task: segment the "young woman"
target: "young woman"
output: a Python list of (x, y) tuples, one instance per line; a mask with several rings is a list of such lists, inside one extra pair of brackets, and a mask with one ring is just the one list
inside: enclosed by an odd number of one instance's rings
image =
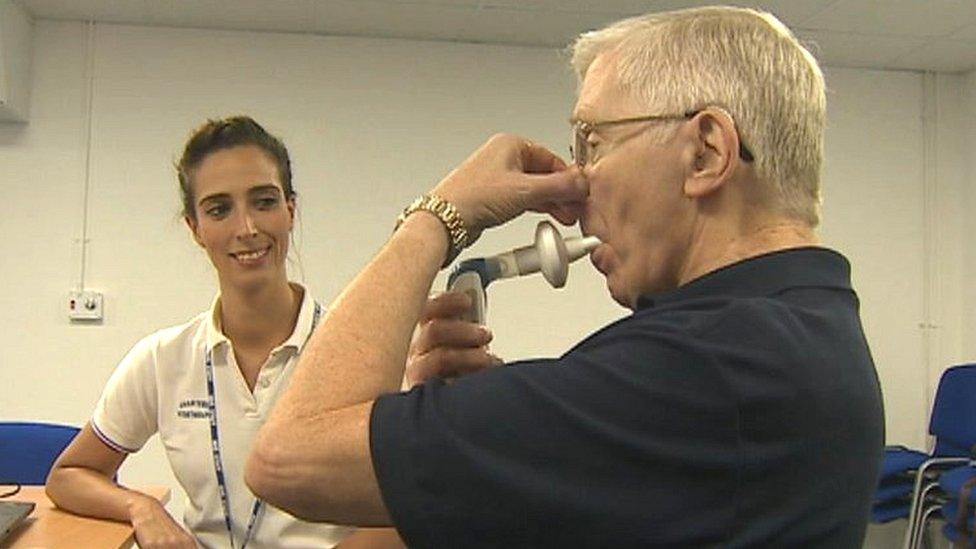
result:
[[(285, 265), (296, 205), (288, 153), (282, 142), (246, 116), (204, 123), (188, 140), (178, 170), (184, 217), (195, 241), (206, 251), (217, 273), (220, 293), (209, 309), (182, 325), (161, 330), (139, 341), (123, 360), (108, 383), (90, 421), (59, 458), (47, 479), (47, 494), (60, 507), (76, 513), (131, 522), (141, 547), (323, 547), (337, 544), (371, 546), (398, 544), (393, 530), (358, 531), (336, 525), (305, 523), (256, 499), (243, 482), (243, 466), (254, 436), (288, 382), (300, 351), (325, 311), (300, 285), (288, 281)], [(112, 479), (127, 456), (139, 450), (155, 432), (159, 434), (170, 463), (187, 496), (183, 529), (154, 498), (116, 484)]]

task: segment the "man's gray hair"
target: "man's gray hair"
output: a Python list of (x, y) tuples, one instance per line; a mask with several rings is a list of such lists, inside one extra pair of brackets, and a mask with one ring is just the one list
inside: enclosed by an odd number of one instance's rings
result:
[(678, 114), (710, 106), (722, 107), (732, 115), (742, 140), (754, 155), (757, 175), (771, 192), (765, 193), (782, 212), (816, 227), (820, 217), (820, 173), (823, 160), (823, 136), (826, 106), (824, 77), (815, 59), (784, 24), (768, 13), (750, 9), (729, 7), (705, 7), (640, 16), (620, 21), (600, 30), (583, 33), (572, 46), (572, 63), (581, 84), (593, 60), (605, 53), (613, 55), (620, 85), (651, 110), (647, 114)]

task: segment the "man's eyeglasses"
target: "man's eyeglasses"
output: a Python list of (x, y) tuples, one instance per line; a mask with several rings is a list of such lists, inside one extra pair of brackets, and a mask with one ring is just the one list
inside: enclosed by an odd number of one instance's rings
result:
[[(672, 121), (689, 120), (701, 112), (701, 109), (678, 115), (652, 115), (611, 120), (592, 123), (579, 120), (572, 122), (572, 144), (570, 148), (571, 157), (575, 164), (581, 168), (585, 167), (593, 160), (593, 146), (589, 141), (589, 137), (592, 132), (599, 129), (632, 123), (659, 121)], [(754, 162), (754, 156), (740, 138), (739, 147), (739, 157), (746, 162)]]

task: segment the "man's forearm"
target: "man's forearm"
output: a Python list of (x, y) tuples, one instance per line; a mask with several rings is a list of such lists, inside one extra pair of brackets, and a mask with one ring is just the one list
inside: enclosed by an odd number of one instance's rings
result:
[(411, 334), (425, 302), (431, 284), (446, 254), (447, 240), (443, 225), (432, 215), (422, 212), (409, 217), (384, 248), (347, 288), (331, 307), (322, 325), (312, 336), (302, 356), (287, 393), (274, 415), (284, 414), (307, 418), (318, 413), (372, 400), (381, 393), (399, 390)]
[[(258, 435), (246, 467), (245, 480), (257, 496), (303, 519), (362, 525), (386, 525), (391, 523), (371, 461), (370, 422), (374, 400), (381, 394), (398, 390), (402, 379), (410, 337), (423, 308), (431, 284), (447, 253), (449, 239), (443, 223), (431, 213), (419, 212), (409, 217), (386, 245), (334, 303), (323, 324), (312, 337), (281, 400)], [(550, 211), (562, 204), (578, 204), (589, 192), (585, 179), (549, 151), (516, 136), (500, 134), (491, 139), (431, 191), (453, 205), (470, 237), (477, 237), (484, 229), (500, 225), (528, 210)], [(561, 216), (563, 222), (575, 222), (575, 213)]]
[(372, 402), (379, 394), (399, 390), (411, 333), (426, 301), (428, 291), (447, 251), (447, 236), (441, 221), (428, 213), (412, 214), (385, 246), (336, 301), (320, 327), (313, 334), (282, 397), (257, 436), (246, 468), (245, 479), (255, 495), (303, 519), (372, 526), (389, 525), (389, 518), (382, 503), (370, 459), (368, 424)]

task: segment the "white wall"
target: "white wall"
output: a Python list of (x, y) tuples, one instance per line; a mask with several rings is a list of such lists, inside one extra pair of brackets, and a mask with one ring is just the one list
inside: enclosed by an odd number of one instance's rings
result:
[(845, 252), (852, 262), (854, 283), (861, 299), (863, 320), (884, 389), (889, 439), (920, 443), (919, 433), (911, 420), (918, 417), (924, 373), (920, 332), (917, 326), (922, 313), (921, 283), (923, 267), (922, 247), (921, 124), (920, 116), (921, 96), (920, 78), (915, 74), (872, 71), (833, 70), (828, 73), (828, 126), (824, 183), (824, 219), (821, 235), (825, 243)]
[(929, 172), (924, 185), (929, 189), (928, 226), (925, 233), (929, 235), (930, 253), (926, 254), (930, 272), (926, 287), (929, 291), (931, 304), (929, 334), (929, 406), (943, 369), (952, 365), (976, 360), (976, 350), (971, 337), (972, 303), (967, 273), (975, 272), (976, 264), (967, 265), (971, 250), (968, 227), (975, 180), (970, 166), (974, 152), (972, 138), (976, 129), (976, 103), (967, 104), (967, 81), (972, 80), (972, 75), (926, 75), (932, 100), (929, 105), (930, 117), (936, 121), (929, 145)]
[[(916, 112), (889, 111), (890, 117), (912, 119), (901, 124), (919, 125), (918, 152), (903, 152), (920, 163), (912, 167), (920, 173), (916, 189), (894, 186), (889, 190), (893, 196), (878, 199), (885, 202), (909, 199), (914, 213), (906, 217), (888, 217), (886, 223), (892, 231), (890, 241), (871, 253), (881, 276), (887, 268), (889, 282), (904, 279), (903, 290), (911, 293), (919, 308), (912, 311), (886, 309), (895, 313), (895, 317), (877, 319), (866, 313), (866, 323), (881, 321), (871, 339), (881, 375), (885, 398), (889, 442), (921, 447), (931, 444), (925, 435), (932, 402), (939, 378), (946, 367), (974, 360), (976, 349), (969, 338), (973, 300), (966, 275), (974, 270), (967, 230), (973, 183), (969, 159), (973, 155), (972, 137), (976, 136), (972, 101), (967, 105), (967, 93), (972, 87), (972, 75), (918, 74), (920, 107)], [(881, 526), (871, 526), (865, 548), (878, 549), (900, 546), (905, 528), (904, 520)], [(934, 547), (947, 547), (935, 524), (928, 535)], [(906, 256), (908, 242), (919, 249), (918, 262)], [(872, 158), (875, 164), (902, 163), (902, 158)], [(874, 137), (885, 140), (883, 127), (872, 130)], [(864, 212), (873, 217), (874, 206)], [(880, 291), (892, 291), (891, 287), (880, 286)], [(918, 359), (914, 367), (907, 357)], [(910, 342), (897, 338), (911, 336)]]
[[(962, 194), (964, 207), (968, 213), (963, 218), (960, 240), (963, 250), (964, 272), (968, 274), (976, 273), (976, 246), (971, 245), (973, 235), (976, 230), (976, 217), (970, 213), (976, 211), (976, 168), (973, 163), (976, 158), (976, 70), (960, 77), (960, 108), (958, 113), (963, 129), (960, 144), (963, 160), (963, 176), (966, 183), (966, 192)], [(960, 328), (963, 350), (969, 356), (976, 356), (976, 284), (968, 283), (972, 278), (964, 277), (965, 282), (960, 301), (963, 305), (962, 319)]]
[[(215, 288), (209, 264), (182, 227), (172, 163), (191, 128), (207, 117), (247, 112), (284, 138), (291, 151), (301, 211), (300, 250), (302, 270), (293, 270), (326, 302), (336, 295), (387, 237), (400, 208), (437, 181), (494, 131), (514, 131), (565, 153), (575, 84), (559, 52), (546, 49), (100, 25), (95, 30), (86, 286), (106, 293), (106, 321), (99, 325), (71, 325), (66, 318), (64, 297), (79, 284), (85, 195), (86, 25), (40, 21), (35, 28), (33, 94), (29, 125), (0, 125), (0, 252), (3, 256), (0, 338), (0, 417), (84, 423), (117, 361), (139, 337), (159, 327), (180, 322), (208, 306)], [(976, 269), (976, 257), (964, 249), (962, 207), (972, 175), (962, 167), (974, 151), (940, 154), (937, 173), (969, 173), (944, 189), (926, 166), (926, 139), (959, 149), (964, 132), (976, 133), (972, 124), (943, 129), (940, 120), (962, 120), (959, 110), (976, 106), (973, 77), (927, 79), (918, 73), (831, 69), (823, 240), (851, 257), (867, 330), (885, 393), (890, 442), (924, 444), (928, 386), (945, 359), (960, 360), (976, 353), (964, 335), (975, 299), (962, 274)], [(574, 266), (566, 290), (550, 291), (541, 278), (499, 283), (490, 289), (490, 322), (496, 334), (495, 351), (506, 358), (557, 354), (585, 334), (625, 312), (608, 300), (600, 276), (585, 262)], [(129, 484), (172, 482), (157, 444), (128, 461), (120, 477)], [(536, 219), (528, 218), (485, 235), (469, 254), (481, 254), (528, 242)], [(926, 286), (941, 255), (955, 259), (940, 274), (952, 283)], [(936, 120), (923, 121), (934, 91), (941, 109)]]

